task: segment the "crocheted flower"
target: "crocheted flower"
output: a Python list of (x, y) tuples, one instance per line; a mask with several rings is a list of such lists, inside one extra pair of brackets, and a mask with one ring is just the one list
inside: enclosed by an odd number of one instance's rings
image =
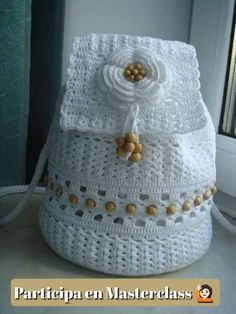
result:
[(98, 81), (101, 90), (105, 92), (111, 104), (117, 105), (123, 109), (127, 108), (127, 105), (135, 104), (148, 105), (155, 103), (160, 100), (164, 89), (169, 85), (170, 81), (169, 72), (164, 64), (152, 50), (142, 47), (137, 49), (127, 48), (115, 52), (109, 59), (107, 63), (101, 70), (99, 74)]

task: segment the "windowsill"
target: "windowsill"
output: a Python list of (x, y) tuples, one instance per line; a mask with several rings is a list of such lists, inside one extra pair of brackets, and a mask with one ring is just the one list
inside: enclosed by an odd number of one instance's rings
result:
[(216, 137), (216, 141), (217, 149), (219, 149), (221, 150), (235, 155), (235, 159), (236, 157), (236, 139), (225, 135), (219, 134), (217, 134)]
[(236, 196), (236, 166), (235, 168), (236, 162), (236, 139), (223, 135), (217, 134), (216, 139), (216, 145), (217, 149), (216, 156), (217, 183), (218, 188), (222, 191), (232, 196)]
[(236, 213), (236, 198), (229, 195), (221, 191), (218, 191), (214, 197), (214, 199), (215, 203), (221, 207), (227, 208), (235, 211)]
[[(1, 246), (0, 251), (0, 276), (1, 280), (0, 284), (1, 308), (6, 313), (16, 313), (18, 309), (11, 306), (9, 302), (10, 296), (10, 282), (12, 278), (33, 278), (76, 278), (97, 278), (112, 277), (111, 275), (107, 275), (86, 269), (75, 265), (65, 260), (54, 253), (44, 241), (40, 233), (37, 221), (37, 211), (40, 202), (41, 196), (33, 195), (30, 200), (26, 209), (17, 219), (8, 225), (0, 229)], [(213, 224), (213, 237), (211, 246), (207, 253), (198, 261), (191, 265), (181, 270), (161, 275), (155, 277), (168, 278), (218, 278), (221, 283), (221, 302), (219, 307), (212, 309), (215, 313), (221, 313), (228, 314), (234, 312), (234, 298), (235, 284), (233, 279), (236, 278), (236, 268), (235, 264), (236, 256), (236, 252), (235, 237), (230, 234), (214, 221)], [(14, 208), (17, 196), (1, 199), (1, 209)], [(188, 308), (182, 307), (180, 313), (200, 313), (205, 312), (200, 308)], [(159, 313), (159, 309), (148, 308), (143, 308), (135, 309), (135, 312), (142, 313)], [(161, 313), (175, 313), (177, 308), (162, 308)], [(36, 308), (33, 313), (49, 313), (42, 308)], [(24, 314), (32, 313), (32, 308), (24, 308)], [(222, 192), (215, 198), (222, 203)], [(50, 313), (58, 313), (58, 308), (51, 308)], [(70, 308), (64, 308), (63, 313), (71, 313)], [(113, 313), (120, 313), (120, 309), (113, 309)], [(99, 313), (107, 313), (106, 309), (101, 309)], [(98, 308), (94, 308), (90, 313), (96, 313)], [(230, 197), (229, 201), (234, 201)]]

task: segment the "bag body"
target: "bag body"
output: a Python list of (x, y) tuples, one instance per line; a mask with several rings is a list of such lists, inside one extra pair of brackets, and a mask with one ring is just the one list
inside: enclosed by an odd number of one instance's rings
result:
[(111, 274), (134, 276), (157, 274), (182, 268), (199, 259), (209, 248), (212, 232), (210, 212), (213, 202), (215, 175), (215, 131), (210, 117), (201, 97), (198, 66), (194, 47), (184, 43), (168, 41), (146, 37), (123, 35), (89, 34), (91, 35), (75, 38), (68, 73), (65, 92), (59, 110), (56, 114), (51, 134), (48, 167), (49, 181), (39, 215), (40, 227), (46, 242), (61, 256), (84, 267)]

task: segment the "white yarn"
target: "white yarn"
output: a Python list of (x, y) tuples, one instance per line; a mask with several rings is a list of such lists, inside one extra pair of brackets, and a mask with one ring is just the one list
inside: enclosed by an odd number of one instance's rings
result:
[[(121, 35), (92, 34), (75, 39), (68, 72), (68, 79), (60, 111), (56, 113), (47, 143), (44, 149), (32, 183), (20, 204), (2, 223), (8, 221), (18, 213), (37, 183), (48, 154), (49, 185), (46, 190), (39, 215), (40, 227), (45, 240), (57, 253), (73, 262), (86, 267), (113, 274), (138, 276), (166, 272), (181, 268), (193, 262), (202, 256), (209, 247), (211, 239), (211, 211), (226, 228), (233, 232), (235, 227), (231, 226), (214, 206), (212, 194), (197, 207), (194, 203), (194, 199), (208, 192), (215, 181), (215, 131), (209, 114), (203, 102), (199, 89), (199, 72), (194, 47), (183, 43), (166, 41), (145, 37)], [(121, 158), (116, 156), (116, 136), (124, 136), (128, 131), (136, 132), (139, 142), (143, 144), (142, 161), (138, 163), (129, 163), (128, 156)], [(147, 77), (135, 84), (127, 81), (122, 74), (128, 63), (140, 61), (148, 71)], [(158, 207), (158, 215), (151, 216), (147, 214), (146, 210), (149, 205)], [(134, 215), (128, 214), (125, 209), (128, 204), (135, 204), (136, 210)], [(167, 215), (167, 206), (175, 204), (176, 212), (171, 215)], [(107, 212), (106, 207), (107, 202), (115, 204), (115, 212)], [(185, 212), (182, 206), (187, 200), (192, 208)], [(96, 206), (89, 209), (86, 202), (91, 198)], [(76, 201), (70, 201), (72, 195)]]
[(45, 165), (48, 155), (48, 147), (49, 143), (48, 140), (41, 152), (37, 166), (32, 180), (30, 185), (26, 186), (22, 186), (2, 187), (0, 189), (0, 197), (6, 196), (6, 195), (25, 192), (18, 203), (16, 207), (6, 216), (0, 219), (0, 225), (3, 225), (9, 222), (15, 218), (18, 214), (20, 214), (28, 200), (29, 196), (34, 192), (35, 193), (41, 193), (45, 190), (36, 186), (39, 180)]
[[(142, 106), (147, 106), (150, 111), (150, 107), (158, 101), (162, 100), (163, 89), (170, 88), (171, 84), (171, 73), (168, 69), (152, 50), (145, 48), (130, 49), (132, 47), (128, 47), (125, 49), (118, 49), (109, 59), (105, 65), (101, 68), (97, 77), (97, 85), (105, 94), (110, 105), (125, 111), (130, 104), (139, 104)], [(147, 77), (136, 84), (127, 81), (124, 75), (124, 69), (128, 64), (133, 63), (138, 60), (142, 64), (144, 64), (147, 72)]]
[(32, 193), (36, 193), (43, 194), (46, 188), (37, 186), (38, 183), (44, 169), (47, 159), (48, 161), (49, 148), (52, 142), (52, 137), (51, 133), (54, 128), (55, 122), (58, 118), (58, 109), (62, 100), (62, 95), (63, 97), (65, 90), (63, 86), (58, 96), (58, 100), (57, 101), (55, 114), (52, 122), (50, 128), (47, 138), (46, 142), (40, 154), (36, 168), (30, 185), (21, 185), (0, 187), (0, 198), (9, 195), (13, 194), (24, 193), (18, 203), (14, 209), (10, 211), (10, 213), (0, 219), (0, 225), (6, 224), (14, 219), (18, 215), (21, 213), (29, 198)]
[(190, 264), (197, 260), (206, 252), (209, 247), (212, 234), (212, 230), (210, 212), (208, 211), (199, 219), (193, 220), (192, 224), (177, 225), (173, 228), (159, 227), (151, 230), (148, 237), (145, 232), (139, 232), (143, 229), (140, 227), (133, 231), (132, 235), (128, 232), (114, 232), (114, 227), (117, 224), (110, 224), (110, 231), (102, 230), (98, 228), (99, 220), (96, 224), (88, 223), (84, 225), (78, 222), (82, 217), (65, 214), (61, 211), (43, 207), (40, 212), (39, 221), (42, 232), (47, 242), (53, 249), (58, 254), (76, 264), (102, 272), (124, 276), (137, 276), (157, 274), (165, 272), (177, 270)]
[[(208, 112), (203, 102), (199, 89), (199, 73), (194, 47), (182, 43), (165, 41), (144, 37), (136, 37), (125, 35), (111, 35), (94, 34), (75, 39), (68, 72), (65, 95), (62, 102), (60, 119), (52, 134), (54, 139), (50, 148), (49, 163), (49, 181), (53, 184), (54, 190), (58, 187), (64, 191), (58, 198), (48, 187), (40, 214), (40, 225), (46, 241), (61, 255), (83, 266), (115, 274), (142, 275), (162, 272), (181, 268), (199, 258), (209, 247), (211, 236), (211, 223), (209, 213), (213, 202), (211, 197), (199, 206), (194, 206), (194, 199), (210, 189), (215, 181), (215, 131)], [(130, 131), (137, 133), (139, 142), (143, 144), (142, 162), (132, 164), (125, 158), (117, 158), (115, 137), (123, 135)], [(139, 62), (149, 71), (147, 77), (135, 84), (127, 81), (123, 74), (127, 64)], [(158, 214), (154, 216), (147, 215), (146, 208), (151, 205), (158, 207)], [(125, 209), (128, 204), (135, 204), (137, 209), (135, 215), (128, 215)], [(106, 212), (106, 202), (113, 202), (116, 207), (114, 212)], [(166, 208), (171, 204), (175, 204), (176, 212), (172, 215), (167, 215)], [(185, 200), (191, 203), (191, 210), (184, 213), (182, 207)], [(94, 209), (87, 208), (86, 202), (88, 198), (93, 199), (96, 205)], [(79, 204), (70, 204), (70, 195), (77, 195)], [(80, 246), (85, 243), (85, 249)]]
[[(113, 134), (122, 133), (126, 116), (126, 111), (122, 110), (129, 102), (147, 102), (148, 105), (141, 106), (138, 121), (139, 132), (143, 134), (157, 135), (161, 133), (169, 134), (190, 132), (199, 129), (207, 123), (206, 110), (200, 91), (198, 64), (194, 47), (181, 42), (166, 41), (154, 38), (123, 35), (91, 34), (83, 37), (75, 37), (72, 54), (70, 58), (70, 66), (66, 85), (67, 89), (62, 106), (60, 123), (63, 130), (71, 130), (88, 131), (98, 133)], [(134, 85), (123, 78), (121, 67), (129, 62), (140, 58), (144, 66), (151, 70), (152, 75)], [(105, 76), (107, 84), (103, 84)], [(103, 78), (100, 77), (103, 72)]]

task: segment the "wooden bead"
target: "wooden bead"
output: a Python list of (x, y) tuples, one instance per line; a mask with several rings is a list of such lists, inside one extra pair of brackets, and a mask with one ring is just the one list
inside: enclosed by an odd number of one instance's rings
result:
[(210, 192), (209, 191), (205, 191), (203, 194), (203, 200), (208, 200), (210, 197)]
[(125, 139), (122, 137), (118, 137), (116, 140), (116, 142), (119, 147), (123, 147), (125, 143)]
[(115, 211), (116, 207), (116, 205), (112, 202), (107, 202), (105, 206), (105, 207), (108, 212), (112, 212)]
[(187, 211), (191, 209), (191, 205), (190, 202), (186, 201), (185, 201), (182, 206), (183, 211)]
[(176, 205), (172, 204), (168, 206), (166, 211), (168, 215), (172, 215), (176, 213)]
[(137, 162), (141, 161), (142, 158), (140, 153), (132, 153), (129, 158), (129, 160), (133, 162)]
[(211, 193), (214, 194), (217, 192), (217, 187), (214, 185), (213, 185), (210, 190), (211, 190)]
[(127, 69), (126, 69), (124, 73), (126, 75), (124, 76), (128, 76), (127, 77), (131, 75), (131, 71)]
[(157, 207), (155, 205), (151, 205), (146, 208), (146, 213), (149, 215), (156, 215), (157, 213)]
[(129, 81), (133, 82), (135, 80), (135, 76), (134, 75), (130, 75), (128, 78)]
[(70, 203), (73, 205), (77, 204), (78, 203), (78, 199), (77, 195), (73, 194), (70, 194), (69, 199)]
[(201, 205), (202, 201), (202, 200), (201, 196), (196, 196), (194, 200), (194, 205), (197, 206)]
[(123, 148), (121, 147), (117, 147), (116, 152), (116, 153), (118, 157), (122, 157), (125, 156), (125, 152)]
[(124, 71), (124, 75), (128, 81), (132, 82), (136, 82), (142, 80), (146, 75), (146, 71), (143, 67), (142, 64), (136, 63), (138, 64), (130, 64), (126, 67)]
[(133, 152), (135, 149), (135, 145), (132, 143), (127, 142), (127, 143), (124, 144), (124, 151), (127, 152)]
[(132, 70), (134, 69), (134, 65), (133, 64), (129, 64), (126, 69), (131, 71)]
[(138, 76), (139, 70), (135, 68), (131, 71), (132, 73), (132, 74), (136, 76), (137, 74)]
[(135, 146), (134, 153), (141, 153), (143, 149), (143, 145), (139, 143), (135, 143)]
[(89, 208), (94, 208), (96, 205), (96, 203), (94, 199), (88, 198), (86, 201), (86, 206)]
[(130, 142), (133, 143), (137, 142), (137, 138), (136, 134), (132, 132), (128, 132), (125, 138), (126, 142)]
[(142, 69), (142, 65), (137, 63), (135, 66), (136, 69), (141, 70)]
[(63, 191), (62, 187), (57, 187), (55, 191), (55, 195), (58, 197), (61, 197), (63, 193)]
[(128, 204), (126, 207), (126, 212), (129, 214), (134, 214), (135, 213), (137, 209), (135, 204)]
[(135, 79), (137, 80), (135, 81), (139, 81), (143, 79), (143, 76), (139, 74), (140, 75), (137, 75)]

